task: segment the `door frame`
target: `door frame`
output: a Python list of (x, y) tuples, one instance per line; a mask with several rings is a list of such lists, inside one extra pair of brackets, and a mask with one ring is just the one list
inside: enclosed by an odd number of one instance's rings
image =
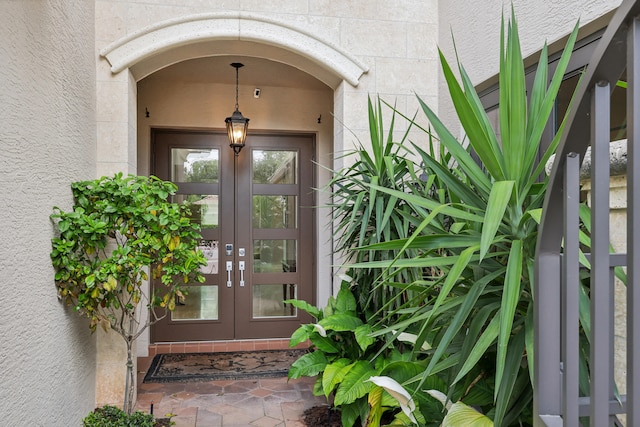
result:
[[(152, 127), (151, 132), (151, 175), (158, 175), (161, 179), (170, 180), (170, 173), (165, 178), (167, 172), (159, 173), (158, 159), (161, 157), (156, 139), (157, 134), (182, 134), (210, 136), (223, 139), (223, 143), (217, 142), (215, 146), (221, 147), (220, 162), (227, 161), (231, 158), (236, 164), (231, 167), (220, 168), (217, 194), (222, 195), (223, 187), (231, 185), (235, 187), (234, 192), (238, 191), (239, 183), (235, 181), (235, 167), (241, 168), (241, 163), (250, 161), (249, 150), (241, 152), (238, 158), (234, 158), (232, 149), (228, 147), (226, 131), (214, 129), (196, 128)], [(220, 323), (219, 330), (229, 329), (231, 334), (218, 333), (216, 338), (211, 338), (205, 332), (182, 340), (182, 333), (166, 333), (158, 334), (157, 328), (166, 327), (174, 322), (166, 320), (157, 323), (150, 328), (150, 343), (169, 342), (208, 341), (242, 339), (261, 339), (279, 318), (254, 321), (249, 320), (243, 329), (238, 327), (239, 317), (234, 314), (232, 324), (213, 321), (189, 321), (194, 325), (201, 324), (202, 326)], [(304, 299), (312, 305), (317, 305), (317, 210), (313, 209), (310, 218), (310, 223), (303, 226), (310, 228), (309, 239), (312, 252), (307, 264), (308, 272), (305, 276), (312, 282), (309, 297)], [(252, 139), (281, 137), (285, 138), (298, 137), (310, 139), (311, 147), (310, 161), (315, 163), (316, 153), (316, 134), (312, 132), (270, 131), (251, 131), (247, 137)], [(220, 207), (219, 235), (219, 272), (224, 270), (224, 241), (231, 235), (222, 229), (225, 217), (234, 217), (234, 210), (238, 213), (242, 212), (237, 206), (239, 198), (234, 196), (234, 203), (222, 203)], [(316, 207), (316, 193), (313, 189), (317, 184), (316, 166), (312, 166), (307, 188), (303, 182), (300, 183), (300, 193), (308, 190), (312, 209)], [(235, 301), (241, 293), (237, 285), (237, 227), (232, 231), (234, 244), (234, 277), (233, 294), (234, 304), (229, 305), (235, 310), (237, 308)], [(307, 323), (312, 320), (311, 316), (298, 309), (297, 324)], [(250, 181), (251, 169), (249, 168), (245, 174), (238, 176), (238, 181), (245, 180)], [(276, 334), (267, 338), (288, 338), (295, 328), (285, 334)], [(228, 290), (221, 281), (218, 285), (221, 291), (220, 300), (225, 298), (223, 293)], [(220, 304), (220, 317), (231, 307)], [(259, 149), (266, 145), (258, 143), (254, 148)], [(177, 146), (186, 146), (188, 143), (178, 143)], [(248, 212), (245, 212), (243, 219), (247, 220)], [(304, 209), (301, 202), (298, 209)], [(204, 284), (212, 284), (210, 279)], [(302, 255), (298, 248), (298, 256)], [(251, 268), (251, 260), (247, 268)], [(168, 160), (166, 165), (170, 168)], [(249, 299), (246, 304), (251, 304)], [(303, 165), (297, 166), (302, 169)]]

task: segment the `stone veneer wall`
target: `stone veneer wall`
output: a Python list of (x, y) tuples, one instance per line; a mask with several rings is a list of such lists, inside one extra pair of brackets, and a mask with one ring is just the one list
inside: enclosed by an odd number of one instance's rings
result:
[(2, 242), (0, 246), (0, 306), (3, 310), (0, 325), (0, 402), (1, 424), (7, 426), (41, 426), (64, 427), (80, 425), (82, 419), (94, 406), (95, 374), (95, 341), (90, 334), (87, 321), (57, 299), (49, 253), (54, 229), (49, 219), (53, 204), (68, 209), (72, 204), (70, 182), (95, 177), (95, 62), (93, 58), (94, 28), (94, 3), (90, 1), (51, 0), (47, 1), (0, 1), (0, 160), (0, 185)]

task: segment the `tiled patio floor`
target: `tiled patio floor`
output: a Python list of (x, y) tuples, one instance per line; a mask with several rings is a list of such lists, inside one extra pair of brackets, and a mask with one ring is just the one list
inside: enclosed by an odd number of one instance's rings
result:
[(146, 412), (150, 411), (150, 404), (154, 402), (154, 413), (158, 418), (167, 413), (177, 414), (171, 419), (176, 423), (174, 427), (302, 427), (301, 417), (306, 408), (326, 404), (324, 397), (317, 397), (312, 394), (314, 379), (306, 378), (288, 381), (284, 378), (229, 381), (196, 382), (180, 383), (142, 383), (143, 374), (139, 374), (137, 409)]

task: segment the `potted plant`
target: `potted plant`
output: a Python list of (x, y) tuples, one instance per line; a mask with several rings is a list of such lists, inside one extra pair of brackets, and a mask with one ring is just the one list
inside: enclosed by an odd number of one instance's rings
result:
[[(120, 173), (113, 177), (72, 183), (74, 201), (73, 210), (66, 212), (56, 206), (51, 217), (59, 233), (52, 241), (51, 259), (55, 270), (55, 281), (60, 298), (90, 320), (90, 329), (94, 332), (99, 325), (106, 330), (113, 330), (124, 339), (127, 349), (127, 372), (123, 410), (131, 414), (134, 399), (134, 374), (132, 356), (132, 344), (147, 327), (166, 316), (184, 296), (181, 286), (188, 283), (205, 281), (198, 269), (207, 263), (203, 254), (195, 248), (200, 237), (199, 226), (191, 221), (189, 207), (169, 202), (168, 197), (176, 192), (177, 186), (154, 177), (124, 176)], [(156, 286), (152, 293), (146, 293), (142, 287), (149, 281), (149, 272), (164, 286)], [(141, 317), (141, 306), (149, 310), (149, 316)]]

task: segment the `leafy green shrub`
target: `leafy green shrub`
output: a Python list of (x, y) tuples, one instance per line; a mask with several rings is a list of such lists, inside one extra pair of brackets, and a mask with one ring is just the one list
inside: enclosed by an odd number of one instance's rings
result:
[[(288, 375), (290, 379), (304, 376), (317, 377), (314, 391), (315, 395), (323, 395), (328, 399), (332, 396), (334, 405), (340, 408), (343, 426), (352, 427), (359, 418), (361, 424), (371, 427), (379, 426), (383, 413), (388, 412), (403, 423), (408, 423), (413, 415), (407, 415), (408, 411), (401, 397), (390, 394), (388, 390), (372, 382), (372, 378), (387, 376), (396, 381), (405, 381), (419, 374), (424, 368), (424, 364), (417, 362), (411, 362), (407, 344), (416, 339), (409, 334), (389, 334), (389, 337), (372, 338), (373, 328), (361, 319), (357, 311), (357, 301), (347, 281), (343, 281), (341, 288), (336, 297), (330, 297), (325, 309), (319, 309), (303, 301), (295, 300), (285, 301), (303, 310), (316, 317), (317, 323), (303, 325), (293, 333), (290, 342), (292, 347), (309, 339), (313, 351), (304, 355), (292, 364)], [(425, 423), (420, 412), (414, 412), (416, 417)], [(434, 388), (439, 385), (430, 383)]]
[[(125, 177), (120, 173), (111, 178), (105, 177), (96, 180), (76, 182), (71, 185), (75, 204), (72, 211), (66, 212), (55, 206), (51, 217), (59, 232), (59, 236), (53, 238), (51, 257), (55, 271), (55, 281), (60, 298), (90, 320), (90, 329), (94, 332), (99, 324), (106, 330), (111, 329), (122, 337), (127, 347), (127, 378), (124, 402), (125, 411), (130, 413), (133, 401), (134, 379), (132, 356), (132, 343), (147, 327), (165, 316), (175, 308), (176, 300), (184, 296), (181, 286), (186, 283), (205, 280), (198, 267), (207, 264), (204, 255), (196, 249), (200, 237), (199, 226), (191, 222), (189, 207), (172, 203), (167, 200), (177, 189), (176, 185), (155, 178), (129, 175)], [(161, 286), (156, 286), (153, 294), (149, 295), (142, 288), (149, 278), (147, 273), (150, 269), (153, 278), (160, 279)], [(150, 312), (146, 322), (140, 322), (139, 307), (142, 303)]]
[[(421, 98), (417, 99), (434, 132), (408, 117), (409, 128), (421, 128), (431, 144), (429, 152), (408, 140), (408, 131), (399, 142), (383, 136), (379, 100), (376, 112), (369, 100), (371, 155), (365, 148), (356, 149), (353, 165), (337, 173), (332, 183), (336, 202), (333, 207), (340, 237), (339, 250), (345, 251), (355, 278), (350, 288), (356, 296), (357, 310), (352, 316), (365, 320), (375, 341), (360, 354), (354, 328), (341, 330), (326, 328), (335, 303), (323, 310), (306, 310), (318, 318), (318, 325), (304, 325), (291, 339), (309, 339), (316, 350), (292, 369), (294, 374), (318, 375), (319, 389), (327, 394), (336, 389), (335, 403), (342, 406), (344, 425), (351, 425), (356, 417), (348, 414), (346, 424), (344, 410), (359, 414), (363, 424), (368, 410), (375, 414), (377, 402), (372, 385), (366, 385), (365, 375), (390, 377), (408, 391), (417, 404), (414, 413), (419, 424), (439, 423), (443, 415), (442, 404), (424, 391), (444, 391), (445, 401), (454, 402), (447, 421), (455, 419), (455, 425), (467, 425), (471, 418), (498, 426), (527, 425), (532, 423), (533, 331), (533, 276), (538, 225), (547, 184), (543, 166), (558, 146), (564, 121), (547, 149), (540, 144), (577, 36), (577, 25), (569, 38), (552, 76), (548, 70), (547, 47), (543, 47), (531, 92), (527, 93), (516, 20), (512, 12), (511, 21), (503, 24), (501, 35), (499, 129), (495, 131), (464, 68), (459, 63), (456, 73), (440, 52), (444, 78), (467, 138), (459, 141)], [(588, 339), (581, 340), (581, 390), (588, 388)], [(396, 352), (396, 339), (405, 332), (414, 337), (412, 346)], [(402, 157), (400, 150), (410, 148), (421, 167)], [(581, 312), (581, 324), (588, 324), (588, 296)], [(333, 349), (324, 342), (329, 339), (351, 349)], [(585, 247), (589, 246), (588, 227), (580, 238)], [(401, 369), (390, 369), (397, 360), (404, 364)], [(358, 366), (352, 381), (347, 370)], [(441, 149), (437, 153), (432, 139), (437, 139)], [(581, 217), (588, 215), (588, 207), (582, 206)], [(584, 262), (584, 276), (589, 276), (589, 266)], [(347, 384), (349, 394), (340, 391)], [(398, 112), (389, 104), (395, 118)]]
[(147, 414), (140, 411), (137, 411), (131, 414), (129, 414), (116, 407), (107, 405), (96, 409), (83, 419), (83, 427), (155, 427), (155, 421), (153, 415)]
[[(503, 25), (501, 41), (499, 131), (494, 130), (465, 70), (459, 63), (456, 74), (440, 52), (444, 76), (460, 121), (468, 139), (461, 141), (455, 138), (425, 102), (418, 100), (447, 156), (437, 157), (414, 144), (414, 152), (423, 160), (427, 186), (409, 186), (410, 192), (371, 184), (369, 188), (397, 198), (408, 206), (417, 223), (410, 237), (371, 245), (358, 249), (367, 252), (398, 250), (400, 255), (389, 261), (365, 261), (350, 266), (357, 269), (383, 268), (390, 272), (410, 268), (423, 269), (423, 279), (406, 285), (414, 297), (377, 318), (373, 335), (385, 335), (392, 331), (410, 331), (418, 336), (417, 347), (426, 342), (433, 348), (427, 353), (425, 370), (403, 386), (422, 392), (426, 383), (436, 377), (446, 382), (446, 394), (450, 400), (479, 408), (498, 426), (530, 424), (532, 415), (533, 329), (533, 271), (538, 224), (548, 180), (543, 178), (544, 166), (559, 143), (562, 126), (547, 149), (541, 152), (541, 136), (548, 122), (577, 34), (577, 27), (570, 36), (552, 77), (548, 75), (546, 46), (542, 52), (532, 91), (527, 94), (516, 21), (512, 14), (511, 22)], [(480, 159), (481, 166), (474, 160), (471, 151)], [(418, 256), (410, 253), (405, 249), (418, 250)]]

